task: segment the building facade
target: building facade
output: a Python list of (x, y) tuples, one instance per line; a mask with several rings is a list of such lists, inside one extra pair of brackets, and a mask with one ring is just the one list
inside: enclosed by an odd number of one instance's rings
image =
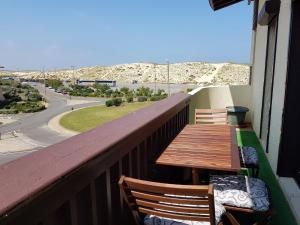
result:
[(253, 17), (258, 23), (253, 27), (252, 52), (252, 68), (251, 87), (252, 111), (251, 118), (254, 130), (261, 141), (270, 164), (300, 224), (300, 165), (298, 161), (300, 156), (300, 149), (298, 143), (300, 136), (298, 129), (300, 124), (300, 112), (298, 103), (300, 100), (300, 95), (298, 90), (300, 70), (300, 2), (291, 0), (271, 1), (260, 0), (256, 2), (257, 9), (253, 11), (258, 13)]
[[(247, 3), (253, 3), (253, 24), (251, 58), (251, 66), (250, 91), (245, 87), (238, 88), (239, 93), (248, 93), (250, 96), (238, 95), (242, 103), (251, 109), (249, 121), (251, 121), (254, 130), (259, 138), (272, 169), (300, 225), (300, 165), (298, 161), (300, 158), (300, 149), (299, 144), (300, 134), (299, 130), (300, 124), (300, 93), (299, 89), (300, 79), (300, 0), (252, 0)], [(210, 4), (213, 10), (218, 10), (240, 2), (246, 2), (239, 0), (209, 0)], [(236, 95), (230, 87), (228, 88), (231, 99)], [(213, 96), (217, 93), (212, 89), (208, 91), (215, 93), (209, 95), (209, 97)], [(225, 107), (219, 103), (214, 105), (216, 107)]]

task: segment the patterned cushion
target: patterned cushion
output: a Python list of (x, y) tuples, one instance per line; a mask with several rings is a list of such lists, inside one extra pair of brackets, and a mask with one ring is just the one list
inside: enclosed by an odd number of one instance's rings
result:
[(258, 165), (259, 161), (258, 159), (258, 155), (256, 149), (252, 147), (246, 146), (242, 146), (244, 147), (239, 147), (240, 158), (242, 163), (245, 165)]
[(215, 200), (223, 204), (233, 206), (253, 209), (253, 210), (262, 212), (268, 210), (270, 206), (269, 195), (268, 190), (265, 184), (262, 180), (255, 178), (251, 178), (246, 176), (236, 175), (216, 176), (211, 176), (210, 181), (214, 186), (214, 190)]
[[(150, 215), (147, 215), (144, 219), (144, 225), (210, 225), (210, 222), (205, 222), (193, 221), (183, 220), (169, 219), (167, 218)], [(218, 224), (221, 220), (222, 216), (224, 215), (226, 211), (223, 205), (215, 201), (215, 216), (216, 224)], [(191, 215), (193, 215), (192, 212)]]

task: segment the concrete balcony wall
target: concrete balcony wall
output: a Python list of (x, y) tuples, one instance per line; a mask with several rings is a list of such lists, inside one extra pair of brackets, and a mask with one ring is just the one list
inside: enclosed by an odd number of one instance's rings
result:
[(238, 105), (247, 107), (251, 110), (246, 114), (246, 122), (250, 122), (251, 120), (252, 107), (251, 106), (251, 87), (247, 85), (238, 85), (236, 86), (230, 86), (208, 87), (201, 87), (194, 90), (189, 93), (191, 95), (191, 99), (189, 113), (189, 123), (194, 123), (194, 112), (196, 108), (224, 108), (227, 106), (236, 106)]

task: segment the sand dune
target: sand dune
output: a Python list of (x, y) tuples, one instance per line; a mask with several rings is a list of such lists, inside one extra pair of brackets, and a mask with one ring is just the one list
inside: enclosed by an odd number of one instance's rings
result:
[[(111, 66), (106, 66), (84, 67), (73, 70), (71, 69), (66, 69), (54, 71), (46, 71), (44, 74), (39, 71), (23, 71), (15, 72), (1, 71), (0, 76), (16, 76), (26, 78), (42, 78), (45, 76), (46, 78), (69, 79), (103, 79), (114, 80), (122, 82), (131, 82), (136, 79), (140, 83), (150, 83), (154, 82), (156, 76), (157, 82), (163, 83), (167, 83), (167, 65), (157, 65), (149, 63), (133, 63), (131, 64), (123, 64)], [(220, 64), (201, 62), (187, 62), (181, 63), (170, 64), (170, 83), (188, 83), (204, 85), (242, 84), (248, 84), (250, 69), (248, 65), (235, 64), (231, 63), (218, 63)]]

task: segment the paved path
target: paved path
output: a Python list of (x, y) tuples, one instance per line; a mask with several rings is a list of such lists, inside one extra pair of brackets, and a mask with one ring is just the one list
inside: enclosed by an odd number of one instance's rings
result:
[[(65, 96), (61, 94), (56, 93), (52, 90), (46, 88), (46, 97), (48, 100), (49, 104), (47, 109), (43, 111), (35, 113), (22, 115), (17, 121), (7, 124), (0, 126), (0, 130), (1, 134), (6, 134), (6, 133), (14, 131), (25, 136), (27, 141), (31, 139), (31, 142), (35, 142), (40, 143), (40, 147), (48, 146), (66, 139), (71, 135), (61, 134), (53, 130), (48, 127), (48, 121), (54, 117), (62, 113), (69, 111), (73, 108), (79, 108), (103, 104), (105, 100), (97, 98), (88, 98), (74, 97), (70, 100), (69, 96)], [(11, 150), (7, 156), (10, 160), (18, 157), (21, 155), (20, 152), (14, 154)], [(37, 89), (43, 94), (45, 94), (45, 90), (42, 84), (34, 84)], [(6, 161), (6, 155), (2, 152), (0, 155), (0, 163)], [(39, 148), (39, 146), (35, 146), (35, 149)], [(25, 149), (27, 153), (29, 149)]]

